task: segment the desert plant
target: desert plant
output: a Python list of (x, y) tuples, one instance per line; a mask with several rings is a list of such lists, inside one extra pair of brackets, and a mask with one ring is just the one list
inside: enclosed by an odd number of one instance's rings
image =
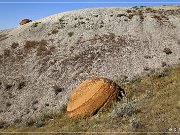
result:
[(13, 42), (11, 46), (12, 49), (16, 49), (19, 45), (18, 43), (14, 42)]
[(170, 54), (172, 53), (171, 49), (169, 48), (164, 48), (163, 52), (169, 55)]
[(135, 118), (137, 117), (133, 117), (129, 119), (130, 124), (132, 128), (136, 129), (140, 127), (140, 122)]
[(33, 23), (31, 27), (37, 27), (39, 23), (40, 24), (42, 22), (36, 22), (34, 23)]
[(149, 71), (151, 69), (148, 67), (144, 67), (145, 72), (146, 71)]
[(58, 32), (57, 28), (56, 30), (55, 28), (54, 31), (53, 29), (51, 33), (53, 34), (57, 34)]
[(0, 129), (3, 128), (5, 128), (7, 125), (8, 124), (4, 121), (0, 121)]
[(7, 49), (5, 49), (4, 52), (4, 56), (5, 58), (10, 57), (11, 51)]
[(55, 94), (55, 95), (59, 95), (57, 94), (63, 91), (63, 88), (58, 87), (60, 86), (55, 85), (51, 86), (53, 87)]
[(11, 84), (5, 84), (5, 90), (9, 90), (13, 87), (12, 86)]
[(166, 62), (162, 62), (162, 67), (168, 66), (167, 65), (167, 63)]
[(121, 117), (125, 115), (130, 116), (131, 116), (135, 113), (136, 109), (136, 106), (135, 101), (126, 101), (124, 104), (120, 105), (119, 104), (115, 105), (114, 104), (114, 109), (111, 114), (112, 117)]
[(72, 37), (74, 34), (74, 32), (70, 32), (68, 33), (69, 37)]
[(128, 9), (126, 12), (129, 13), (133, 12), (132, 11)]
[(16, 124), (20, 124), (22, 121), (23, 120), (18, 118), (16, 119), (15, 119), (14, 123)]
[(128, 17), (130, 19), (132, 19), (135, 14), (129, 14)]
[(118, 14), (117, 17), (127, 16), (125, 14)]
[(12, 104), (9, 102), (7, 102), (6, 105), (6, 107), (10, 107)]
[(19, 82), (18, 87), (17, 87), (19, 90), (23, 88), (24, 86), (25, 88), (26, 83), (24, 81), (20, 81), (22, 82)]
[(145, 55), (144, 58), (147, 59), (151, 59), (152, 57), (153, 56)]
[(21, 122), (26, 126), (33, 126), (35, 123), (36, 122), (35, 119), (31, 118), (24, 120)]

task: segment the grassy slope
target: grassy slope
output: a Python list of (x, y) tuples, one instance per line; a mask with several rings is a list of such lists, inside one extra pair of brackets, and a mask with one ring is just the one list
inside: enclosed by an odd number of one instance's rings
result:
[[(51, 119), (45, 119), (45, 123), (42, 127), (38, 127), (34, 125), (30, 126), (13, 126), (4, 129), (0, 129), (0, 131), (4, 131), (29, 132), (52, 132), (50, 131), (57, 132), (117, 132), (134, 132), (138, 131), (143, 132), (141, 131), (164, 132), (169, 131), (170, 128), (180, 128), (180, 114), (179, 116), (180, 110), (180, 65), (175, 65), (169, 69), (162, 72), (152, 72), (148, 75), (142, 77), (135, 80), (131, 82), (119, 82), (125, 90), (127, 94), (125, 98), (115, 105), (114, 107), (122, 106), (122, 103), (128, 104), (127, 101), (134, 101), (137, 103), (133, 105), (135, 108), (132, 115), (129, 115), (126, 110), (122, 116), (111, 117), (112, 113), (113, 107), (108, 110), (104, 112), (101, 112), (94, 116), (90, 118), (86, 118), (70, 119), (66, 117), (63, 113), (58, 115), (53, 115)], [(118, 114), (123, 114), (119, 112)]]

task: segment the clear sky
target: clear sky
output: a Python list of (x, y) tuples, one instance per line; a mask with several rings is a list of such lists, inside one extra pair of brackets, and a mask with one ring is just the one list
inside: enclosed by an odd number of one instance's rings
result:
[[(55, 14), (65, 11), (69, 11), (72, 10), (85, 8), (100, 7), (107, 7), (128, 6), (148, 6), (169, 5), (180, 5), (180, 0), (0, 0), (0, 29), (5, 29), (12, 28), (18, 26), (20, 21), (23, 19), (28, 18), (32, 20), (36, 20), (42, 18)], [(71, 3), (56, 3), (58, 2), (73, 2)], [(84, 2), (91, 2), (89, 3), (82, 3)], [(105, 2), (107, 3), (102, 3)], [(122, 2), (124, 3), (119, 3)]]

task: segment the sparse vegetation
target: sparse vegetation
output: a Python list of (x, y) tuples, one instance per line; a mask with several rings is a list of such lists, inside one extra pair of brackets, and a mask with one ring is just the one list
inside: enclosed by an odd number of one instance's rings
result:
[(3, 121), (0, 121), (0, 129), (7, 127), (7, 123)]
[(157, 74), (157, 72), (152, 72), (148, 75), (142, 77), (141, 81), (127, 82), (121, 84), (126, 92), (126, 97), (120, 101), (116, 103), (113, 107), (106, 111), (97, 113), (98, 114), (90, 118), (82, 118), (82, 117), (70, 119), (65, 115), (66, 106), (63, 107), (61, 113), (57, 114), (53, 114), (47, 115), (41, 117), (36, 120), (32, 119), (26, 120), (26, 127), (12, 126), (6, 128), (0, 129), (0, 131), (14, 131), (19, 132), (23, 131), (28, 132), (28, 131), (39, 132), (59, 132), (57, 131), (66, 132), (110, 132), (145, 132), (149, 131), (154, 132), (161, 132), (168, 131), (172, 127), (180, 127), (179, 118), (180, 120), (179, 111), (179, 104), (178, 104), (180, 93), (179, 94), (180, 82), (180, 65), (176, 65), (167, 71), (166, 76), (157, 77), (153, 74)]
[(64, 90), (63, 89), (63, 88), (58, 87), (57, 85), (53, 85), (53, 87), (55, 94), (56, 95)]
[(133, 12), (132, 11), (128, 9), (126, 12), (129, 13)]
[(51, 33), (53, 34), (57, 34), (58, 32), (57, 28), (56, 30), (55, 28), (54, 31), (53, 29)]
[(167, 63), (166, 62), (162, 62), (162, 67), (168, 66), (167, 65)]
[(13, 42), (11, 46), (12, 49), (16, 49), (19, 45), (17, 42)]
[(53, 46), (47, 46), (47, 44), (48, 44), (46, 40), (42, 40), (40, 41), (26, 41), (26, 42), (24, 46), (24, 50), (26, 54), (29, 53), (34, 49), (36, 50), (36, 54), (37, 56), (41, 56), (43, 57), (49, 55), (53, 54), (52, 53), (55, 49), (55, 47)]
[(125, 14), (118, 14), (117, 17), (127, 16)]
[(163, 52), (167, 54), (168, 55), (172, 53), (171, 49), (169, 48), (164, 48)]
[(9, 49), (5, 49), (4, 52), (4, 57), (6, 58), (11, 56), (11, 51)]
[(68, 33), (69, 37), (72, 37), (74, 34), (74, 32), (70, 32)]
[(31, 27), (35, 27), (34, 28), (38, 26), (38, 24), (42, 23), (40, 22), (36, 22), (34, 23), (33, 23)]
[(124, 104), (120, 105), (121, 104), (116, 104), (118, 105), (114, 106), (114, 109), (111, 114), (111, 115), (113, 118), (116, 117), (123, 117), (124, 115), (131, 116), (135, 113), (136, 109), (135, 101), (129, 101), (127, 100)]

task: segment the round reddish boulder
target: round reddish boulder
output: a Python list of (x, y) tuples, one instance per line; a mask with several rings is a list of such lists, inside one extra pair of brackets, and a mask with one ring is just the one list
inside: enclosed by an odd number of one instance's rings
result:
[(97, 112), (100, 109), (109, 107), (115, 101), (116, 101), (119, 94), (122, 89), (115, 83), (105, 78), (100, 78), (94, 77), (84, 81), (73, 90), (70, 96), (70, 97), (69, 101), (67, 105), (67, 114), (69, 117), (86, 116), (90, 116)]
[(18, 24), (23, 25), (27, 23), (32, 22), (32, 20), (28, 19), (22, 19), (24, 20), (20, 20), (22, 21)]

